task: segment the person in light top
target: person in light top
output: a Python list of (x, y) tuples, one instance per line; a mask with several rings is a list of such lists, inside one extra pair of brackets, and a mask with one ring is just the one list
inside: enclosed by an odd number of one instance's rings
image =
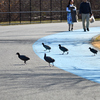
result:
[(67, 21), (69, 25), (69, 31), (72, 31), (73, 30), (73, 26), (72, 13), (74, 11), (76, 11), (76, 7), (73, 5), (74, 1), (73, 0), (69, 0), (69, 2), (66, 8), (67, 14)]

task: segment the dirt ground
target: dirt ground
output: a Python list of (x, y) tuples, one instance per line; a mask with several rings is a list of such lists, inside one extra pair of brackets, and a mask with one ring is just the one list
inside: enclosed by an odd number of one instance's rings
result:
[(100, 50), (100, 35), (98, 36), (93, 40), (92, 45)]
[(100, 41), (95, 41), (97, 42), (92, 42), (92, 45), (100, 50)]

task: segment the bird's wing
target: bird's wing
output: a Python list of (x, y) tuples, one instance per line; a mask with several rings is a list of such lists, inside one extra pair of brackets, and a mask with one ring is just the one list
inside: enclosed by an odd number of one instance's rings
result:
[(91, 51), (95, 52), (99, 52), (97, 50), (92, 48)]
[(68, 51), (68, 49), (64, 47), (62, 47), (60, 48), (64, 51)]
[(45, 60), (48, 62), (53, 62), (54, 60), (54, 59), (50, 57), (46, 57)]
[(52, 48), (47, 45), (45, 45), (43, 46), (47, 49), (51, 49)]
[(20, 55), (20, 59), (25, 60), (31, 59), (30, 58), (24, 55)]

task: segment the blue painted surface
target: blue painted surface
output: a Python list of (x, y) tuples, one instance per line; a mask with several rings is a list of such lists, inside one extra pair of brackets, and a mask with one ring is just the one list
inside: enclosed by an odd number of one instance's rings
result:
[[(46, 53), (48, 57), (49, 56), (50, 56), (55, 59), (55, 61), (54, 65), (59, 68), (74, 74), (82, 77), (95, 82), (100, 83), (100, 51), (95, 57), (94, 54), (90, 52), (89, 47), (93, 47), (90, 43), (91, 38), (99, 34), (100, 34), (100, 27), (94, 27), (89, 29), (91, 30), (88, 32), (83, 32), (83, 29), (75, 30), (72, 32), (63, 32), (47, 36), (40, 39), (33, 44), (33, 49), (36, 54), (42, 59), (44, 60), (44, 53)], [(63, 56), (62, 53), (63, 52), (59, 50), (59, 48), (58, 44), (62, 44), (61, 45), (66, 47), (69, 49), (69, 53), (67, 56), (66, 52)], [(45, 44), (50, 46), (51, 48), (51, 52), (47, 51), (43, 51), (45, 50), (43, 46), (42, 45), (42, 41)]]

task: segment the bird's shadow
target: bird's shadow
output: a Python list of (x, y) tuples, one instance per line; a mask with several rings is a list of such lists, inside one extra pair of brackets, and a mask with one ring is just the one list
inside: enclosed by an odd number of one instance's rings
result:
[(95, 55), (84, 55), (86, 56), (82, 56), (85, 57), (95, 57)]
[(42, 69), (50, 67), (48, 65), (46, 66), (39, 66), (36, 68)]
[(38, 52), (41, 53), (51, 53), (49, 51), (45, 51), (43, 52)]
[(25, 64), (14, 64), (14, 66), (23, 66), (27, 64)]
[(63, 55), (61, 56), (65, 55), (69, 55), (67, 54), (54, 54), (57, 55)]

